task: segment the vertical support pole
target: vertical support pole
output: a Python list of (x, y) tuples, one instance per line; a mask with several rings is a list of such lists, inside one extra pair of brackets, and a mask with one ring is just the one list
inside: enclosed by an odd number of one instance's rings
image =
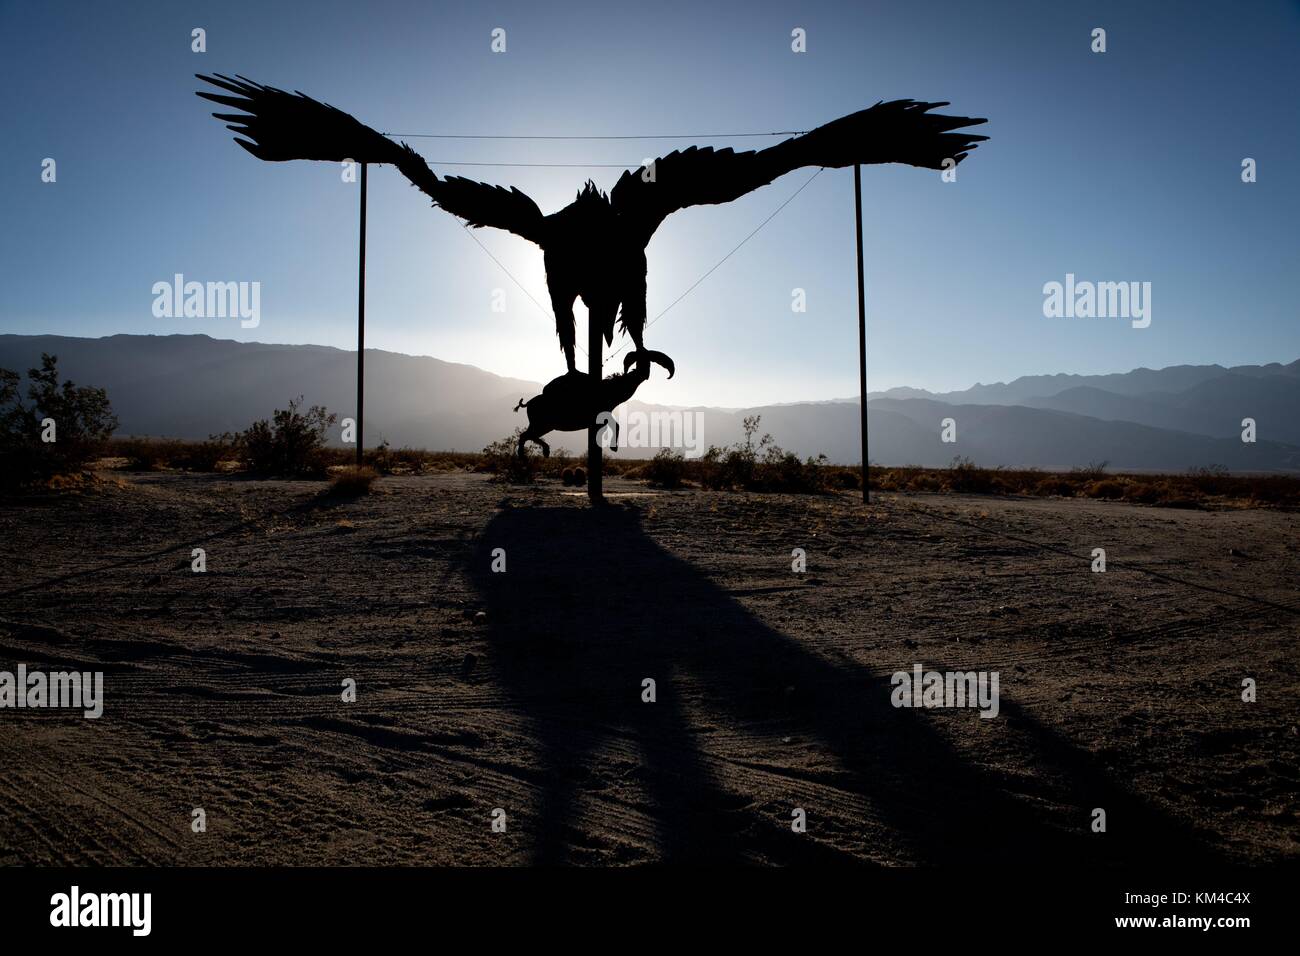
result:
[[(602, 452), (598, 437), (600, 429), (593, 421), (588, 430), (588, 459), (587, 466), (589, 499), (593, 506), (603, 505), (603, 477)], [(599, 383), (602, 377), (602, 362), (603, 343), (600, 325), (595, 310), (589, 309), (588, 316), (588, 369), (589, 383), (594, 393), (599, 387)]]
[(869, 502), (869, 463), (866, 344), (864, 270), (862, 215), (861, 175), (860, 164), (854, 164), (856, 230), (858, 311), (859, 327), (861, 447), (862, 451), (862, 492), (864, 504)]
[(359, 285), (358, 300), (357, 398), (356, 439), (356, 463), (359, 468), (363, 463), (364, 442), (363, 435), (364, 409), (364, 347), (366, 229), (367, 199), (367, 163), (363, 162), (361, 166), (360, 191)]

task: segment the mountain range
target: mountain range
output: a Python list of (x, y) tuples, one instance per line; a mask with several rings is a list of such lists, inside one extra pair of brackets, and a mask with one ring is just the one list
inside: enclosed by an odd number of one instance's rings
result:
[[(1117, 470), (1172, 471), (1215, 465), (1237, 471), (1300, 472), (1300, 360), (1256, 366), (1185, 365), (1102, 375), (1035, 375), (943, 394), (903, 387), (869, 394), (870, 460), (885, 465), (947, 466), (957, 455), (987, 466), (1069, 468), (1104, 461)], [(0, 367), (22, 372), (38, 364), (42, 351), (57, 354), (61, 376), (106, 389), (124, 434), (193, 438), (242, 429), (298, 395), (347, 417), (354, 406), (356, 353), (325, 346), (243, 343), (200, 335), (115, 335), (102, 338), (0, 334)], [(524, 412), (512, 412), (516, 401), (540, 392), (540, 383), (498, 376), (473, 366), (377, 350), (366, 350), (366, 444), (387, 440), (392, 446), (476, 451), (525, 423)], [(746, 416), (761, 415), (760, 433), (770, 433), (778, 444), (803, 456), (825, 453), (832, 462), (860, 462), (858, 402), (855, 398), (735, 409), (672, 408), (629, 402), (624, 411), (698, 413), (703, 445), (727, 445), (741, 440)], [(578, 432), (549, 436), (553, 447), (584, 448), (585, 438)], [(1254, 419), (1257, 441), (1242, 441), (1242, 419)], [(657, 447), (624, 448), (619, 455), (649, 457)], [(942, 441), (945, 419), (952, 419), (953, 442)]]

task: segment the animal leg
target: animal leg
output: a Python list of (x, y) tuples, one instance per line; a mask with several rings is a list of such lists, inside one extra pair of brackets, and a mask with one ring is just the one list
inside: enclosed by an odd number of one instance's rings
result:
[(537, 444), (542, 450), (543, 457), (549, 457), (550, 449), (548, 444), (540, 436), (529, 431), (524, 431), (519, 438), (517, 448), (517, 456), (521, 458), (525, 457), (526, 453), (525, 448), (525, 443), (530, 440)]

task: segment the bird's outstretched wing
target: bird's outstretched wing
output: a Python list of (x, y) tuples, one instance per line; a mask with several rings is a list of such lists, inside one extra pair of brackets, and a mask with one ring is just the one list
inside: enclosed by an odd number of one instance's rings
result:
[(267, 161), (310, 160), (391, 164), (439, 206), (475, 226), (490, 226), (507, 230), (541, 245), (544, 233), (544, 217), (534, 201), (518, 189), (494, 186), (458, 177), (438, 178), (421, 156), (404, 143), (399, 144), (342, 111), (304, 95), (262, 85), (241, 77), (195, 75), (201, 80), (227, 92), (197, 91), (199, 97), (243, 112), (212, 114), (237, 135), (235, 141), (255, 157)]
[(908, 99), (877, 104), (761, 151), (736, 152), (730, 149), (692, 148), (671, 153), (638, 170), (624, 173), (610, 193), (612, 204), (627, 225), (646, 242), (668, 214), (693, 205), (727, 203), (795, 169), (808, 166), (841, 167), (857, 164), (901, 163), (931, 169), (943, 169), (945, 159), (958, 163), (986, 137), (955, 130), (987, 122), (979, 118), (949, 116), (928, 112), (949, 103), (925, 103)]

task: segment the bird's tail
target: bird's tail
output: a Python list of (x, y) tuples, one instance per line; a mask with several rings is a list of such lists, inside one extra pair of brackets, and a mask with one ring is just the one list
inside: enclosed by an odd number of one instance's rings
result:
[(522, 408), (527, 408), (529, 402), (524, 400), (521, 398), (518, 403), (512, 411), (517, 412)]

